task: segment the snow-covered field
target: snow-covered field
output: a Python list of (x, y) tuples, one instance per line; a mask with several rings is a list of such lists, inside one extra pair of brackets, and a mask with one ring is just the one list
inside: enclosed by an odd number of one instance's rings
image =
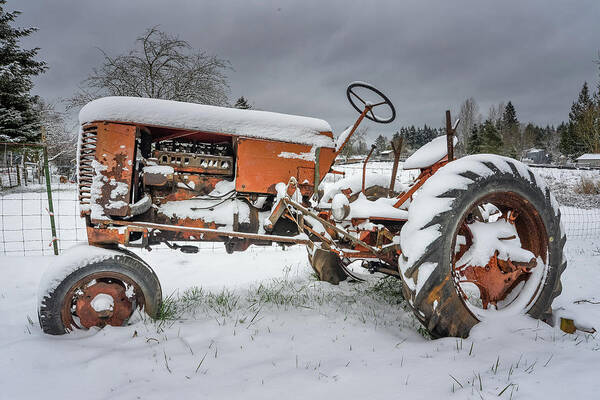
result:
[[(155, 322), (141, 320), (129, 326), (55, 337), (41, 334), (36, 317), (36, 289), (41, 275), (52, 257), (0, 257), (3, 279), (0, 288), (0, 385), (3, 399), (66, 398), (84, 394), (88, 399), (241, 398), (417, 398), (498, 398), (519, 399), (592, 398), (600, 389), (597, 373), (600, 345), (597, 334), (568, 334), (526, 317), (478, 325), (468, 339), (427, 340), (399, 297), (397, 283), (390, 281), (335, 286), (313, 281), (303, 248), (294, 248), (284, 251), (275, 249), (230, 255), (218, 252), (193, 256), (170, 252), (140, 253), (156, 270), (166, 295), (176, 299), (175, 321)], [(600, 281), (600, 243), (596, 238), (568, 244), (569, 267), (563, 277), (564, 292), (554, 304), (582, 324), (600, 327), (600, 305), (590, 303), (600, 301), (597, 288)]]
[[(184, 398), (231, 399), (278, 398), (346, 398), (377, 399), (400, 398), (496, 398), (531, 399), (594, 398), (600, 390), (598, 367), (600, 360), (600, 339), (597, 334), (578, 333), (571, 335), (524, 316), (478, 325), (467, 339), (449, 338), (429, 341), (400, 298), (398, 281), (389, 279), (335, 286), (314, 281), (303, 247), (254, 249), (228, 256), (219, 244), (192, 256), (170, 251), (138, 252), (159, 275), (172, 319), (154, 322), (139, 317), (128, 327), (78, 332), (58, 338), (42, 334), (37, 322), (36, 293), (39, 279), (54, 256), (0, 255), (0, 398), (12, 399), (85, 397), (89, 399), (149, 399)], [(559, 315), (573, 317), (579, 325), (600, 328), (600, 236), (577, 235), (582, 223), (598, 217), (597, 209), (563, 208), (567, 233), (573, 233), (567, 244), (568, 267), (563, 277), (563, 294), (553, 303)], [(50, 237), (39, 230), (45, 205), (38, 192), (30, 195), (12, 193), (2, 198), (3, 233), (2, 241), (14, 240), (24, 242), (39, 240), (31, 249), (47, 248)], [(63, 206), (57, 207), (60, 228), (73, 229), (78, 226), (71, 190), (65, 190)], [(22, 215), (9, 220), (8, 214), (19, 214), (9, 203), (23, 207)], [(385, 173), (389, 166), (374, 164), (371, 171)], [(32, 229), (30, 239), (18, 228)], [(345, 166), (343, 170), (359, 170), (361, 166)], [(15, 201), (24, 195), (29, 203)], [(70, 244), (82, 239), (74, 235)], [(84, 232), (64, 230), (81, 236)], [(24, 216), (34, 214), (30, 221)]]

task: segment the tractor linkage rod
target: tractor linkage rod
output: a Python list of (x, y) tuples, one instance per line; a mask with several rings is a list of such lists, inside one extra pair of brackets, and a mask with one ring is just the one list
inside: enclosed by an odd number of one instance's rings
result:
[(208, 234), (223, 237), (231, 237), (248, 239), (261, 240), (276, 242), (301, 244), (308, 245), (311, 240), (285, 236), (259, 234), (240, 232), (220, 230), (208, 228), (189, 227), (169, 225), (144, 222), (135, 222), (112, 220), (109, 224), (117, 225), (166, 231), (184, 232)]
[(314, 213), (310, 211), (301, 205), (288, 198), (284, 197), (282, 200), (288, 205), (289, 205), (296, 209), (302, 213), (316, 219), (318, 221), (322, 224), (330, 228), (355, 244), (362, 246), (366, 248), (375, 255), (379, 255), (379, 251), (375, 248), (351, 235), (347, 232), (326, 220), (320, 217)]

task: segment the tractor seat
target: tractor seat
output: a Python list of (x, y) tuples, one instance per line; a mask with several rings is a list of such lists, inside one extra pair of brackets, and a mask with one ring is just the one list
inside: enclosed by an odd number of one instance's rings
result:
[[(402, 168), (406, 170), (411, 169), (424, 169), (429, 167), (446, 157), (447, 153), (447, 143), (446, 134), (435, 138), (431, 141), (421, 147), (410, 156), (406, 160), (403, 164)], [(459, 140), (454, 135), (453, 140), (455, 146)]]

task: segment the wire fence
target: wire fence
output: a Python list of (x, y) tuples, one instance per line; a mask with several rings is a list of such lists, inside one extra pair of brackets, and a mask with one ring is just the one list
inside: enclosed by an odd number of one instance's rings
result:
[[(0, 254), (16, 256), (31, 255), (54, 255), (53, 248), (54, 237), (52, 233), (48, 203), (48, 195), (43, 174), (36, 173), (35, 168), (31, 165), (23, 178), (23, 168), (0, 167), (0, 245)], [(62, 169), (50, 168), (54, 173), (50, 175), (56, 234), (59, 252), (78, 243), (87, 242), (87, 234), (84, 220), (80, 215), (76, 183), (57, 172)], [(583, 238), (600, 238), (600, 208), (592, 207), (584, 207), (561, 203), (562, 220), (569, 240)], [(336, 166), (333, 168), (345, 174), (328, 174), (324, 180), (328, 183), (336, 183), (343, 179), (362, 176), (362, 163)], [(374, 162), (367, 166), (367, 176), (380, 175), (389, 177), (391, 172), (391, 162)], [(549, 180), (557, 179), (577, 181), (580, 171), (573, 170), (552, 175), (549, 171), (541, 175)], [(225, 251), (223, 243), (202, 242), (198, 244), (201, 251), (220, 253)], [(408, 183), (415, 176), (415, 171), (403, 171), (398, 180)], [(279, 246), (252, 247), (248, 251), (268, 251)], [(21, 180), (19, 185), (11, 183), (17, 181), (17, 174)]]

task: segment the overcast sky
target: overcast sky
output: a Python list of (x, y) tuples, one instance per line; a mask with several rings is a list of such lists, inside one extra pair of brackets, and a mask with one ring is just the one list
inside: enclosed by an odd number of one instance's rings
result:
[(397, 120), (386, 126), (370, 123), (371, 132), (391, 132), (406, 124), (441, 126), (445, 109), (457, 110), (464, 98), (474, 97), (485, 115), (491, 104), (511, 100), (515, 106), (520, 121), (555, 124), (568, 118), (568, 110), (584, 81), (598, 83), (598, 68), (594, 63), (600, 49), (600, 0), (578, 1), (498, 1), (484, 0), (462, 1), (300, 1), (100, 0), (8, 0), (7, 9), (22, 10), (17, 26), (39, 26), (39, 31), (23, 42), (26, 47), (41, 47), (40, 58), (48, 62), (49, 70), (35, 81), (35, 93), (50, 100), (72, 96), (77, 86), (102, 59), (98, 47), (110, 54), (123, 53), (134, 45), (135, 38), (150, 26), (157, 25), (166, 32), (178, 35), (195, 47), (229, 60), (234, 70), (229, 73), (232, 101), (242, 95), (260, 109), (318, 117), (329, 121), (336, 132), (353, 122), (357, 115), (346, 101), (345, 87), (355, 79), (373, 83), (390, 97), (396, 107)]

